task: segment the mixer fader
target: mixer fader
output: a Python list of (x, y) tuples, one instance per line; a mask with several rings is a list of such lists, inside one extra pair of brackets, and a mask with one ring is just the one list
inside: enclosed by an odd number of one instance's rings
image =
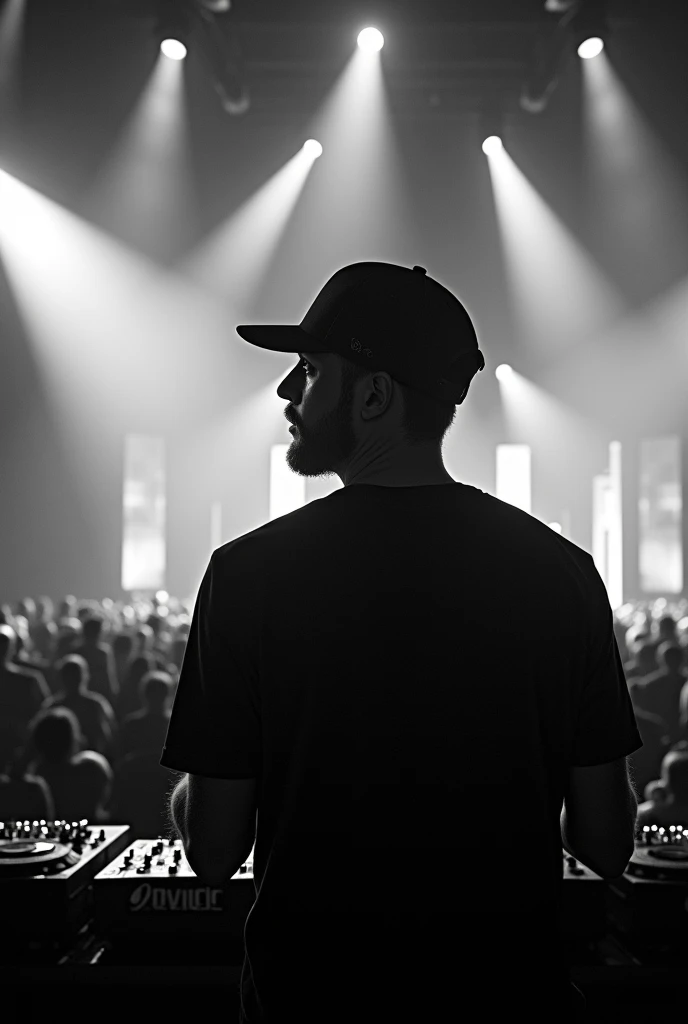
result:
[[(197, 878), (188, 862), (180, 839), (166, 839), (158, 838), (157, 840), (141, 839), (135, 841), (117, 858), (110, 863), (98, 876), (99, 880), (113, 878), (135, 878), (141, 875), (153, 878), (165, 878), (169, 876), (180, 878)], [(253, 880), (253, 851), (234, 877)]]

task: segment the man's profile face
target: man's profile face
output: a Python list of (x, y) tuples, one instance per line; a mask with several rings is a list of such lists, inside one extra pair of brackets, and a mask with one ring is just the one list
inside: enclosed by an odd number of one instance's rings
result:
[(289, 400), (292, 405), (284, 411), (290, 423), (295, 424), (295, 429), (291, 430), (292, 440), (286, 454), (286, 463), (292, 471), (303, 477), (324, 477), (340, 473), (350, 460), (357, 447), (357, 438), (353, 428), (352, 417), (353, 391), (342, 392), (342, 361), (332, 354), (303, 355), (298, 353), (299, 362), (281, 383), (277, 392), (280, 398)]

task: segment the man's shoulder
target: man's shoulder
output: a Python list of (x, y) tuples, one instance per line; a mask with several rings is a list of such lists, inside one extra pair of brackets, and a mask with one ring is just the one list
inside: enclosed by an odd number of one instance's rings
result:
[(6, 667), (7, 673), (13, 678), (27, 682), (41, 682), (43, 677), (40, 671), (25, 665), (20, 666), (14, 663)]
[(106, 697), (95, 691), (88, 690), (81, 695), (92, 705), (97, 705), (105, 710), (110, 709), (110, 703)]
[(110, 765), (107, 759), (101, 754), (93, 750), (84, 750), (77, 754), (71, 761), (72, 768), (80, 773), (105, 775), (109, 777), (112, 773)]

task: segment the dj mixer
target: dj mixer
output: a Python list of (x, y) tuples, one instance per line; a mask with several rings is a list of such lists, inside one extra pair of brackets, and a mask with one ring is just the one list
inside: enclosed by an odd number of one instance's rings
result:
[(256, 898), (253, 870), (253, 852), (226, 885), (218, 887), (203, 884), (189, 866), (180, 839), (139, 839), (132, 843), (97, 874), (94, 881), (95, 912), (102, 931), (112, 942), (124, 940), (132, 944), (154, 940), (158, 943), (186, 941), (196, 942), (222, 935), (224, 942), (243, 943), (244, 923)]
[[(0, 949), (7, 963), (7, 950), (11, 948), (13, 961), (35, 948), (64, 949), (85, 931), (126, 956), (135, 949), (139, 962), (165, 962), (172, 949), (178, 963), (187, 955), (200, 964), (210, 949), (242, 958), (244, 925), (256, 898), (253, 869), (253, 851), (225, 886), (207, 886), (189, 866), (180, 839), (132, 839), (128, 825), (91, 826), (85, 821), (19, 822), (0, 823), (0, 899), (9, 928), (0, 933)], [(625, 874), (617, 879), (605, 880), (564, 852), (560, 935), (573, 948), (612, 933), (642, 961), (655, 962), (669, 948), (685, 951), (688, 946), (688, 828), (644, 829)]]
[(129, 843), (130, 827), (125, 825), (89, 826), (87, 820), (77, 821), (0, 821), (0, 899), (4, 920), (11, 923), (11, 927), (0, 931), (0, 949), (11, 947), (16, 954), (21, 949), (64, 945), (91, 919), (93, 911), (93, 880), (97, 873)]

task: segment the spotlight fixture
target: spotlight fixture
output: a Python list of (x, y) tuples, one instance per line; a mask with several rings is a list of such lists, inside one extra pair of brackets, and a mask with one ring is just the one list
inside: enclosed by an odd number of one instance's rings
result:
[(584, 59), (590, 59), (602, 52), (609, 31), (606, 13), (606, 0), (582, 0), (573, 14), (572, 23), (572, 29), (574, 41), (578, 55)]
[(549, 99), (557, 84), (565, 59), (571, 52), (571, 36), (577, 49), (582, 43), (587, 44), (581, 56), (595, 56), (600, 50), (593, 48), (591, 41), (593, 37), (603, 40), (607, 31), (606, 12), (606, 0), (545, 0), (545, 12), (558, 14), (558, 20), (554, 24), (547, 19), (535, 36), (530, 66), (523, 84), (519, 101), (521, 108), (530, 113), (541, 113), (547, 106)]
[[(231, 8), (231, 0), (156, 0), (156, 25), (159, 38), (164, 41), (176, 40), (191, 52), (197, 51), (201, 58), (201, 62), (225, 110), (232, 115), (242, 115), (249, 109), (250, 103), (248, 92), (244, 83), (242, 57), (235, 34), (228, 28), (232, 22), (224, 16)], [(171, 53), (167, 47), (162, 51), (173, 59), (180, 59), (184, 56), (178, 48), (173, 48)]]
[(322, 153), (323, 149), (322, 145), (316, 139), (309, 139), (304, 143), (303, 148), (306, 154), (312, 156), (314, 159), (319, 157)]
[(381, 32), (377, 28), (370, 27), (362, 30), (358, 35), (357, 42), (360, 49), (366, 52), (378, 52), (384, 44), (384, 39)]
[(160, 48), (163, 55), (173, 60), (183, 60), (187, 54), (187, 48), (181, 41), (171, 38), (166, 38), (161, 43)]
[(495, 376), (499, 381), (503, 382), (509, 379), (513, 374), (513, 368), (508, 364), (499, 364), (495, 370)]
[(600, 37), (592, 36), (580, 43), (577, 51), (579, 56), (584, 59), (590, 59), (599, 55), (605, 47), (603, 41)]
[(487, 156), (494, 155), (503, 149), (503, 145), (501, 137), (497, 135), (490, 135), (482, 142), (482, 150)]

